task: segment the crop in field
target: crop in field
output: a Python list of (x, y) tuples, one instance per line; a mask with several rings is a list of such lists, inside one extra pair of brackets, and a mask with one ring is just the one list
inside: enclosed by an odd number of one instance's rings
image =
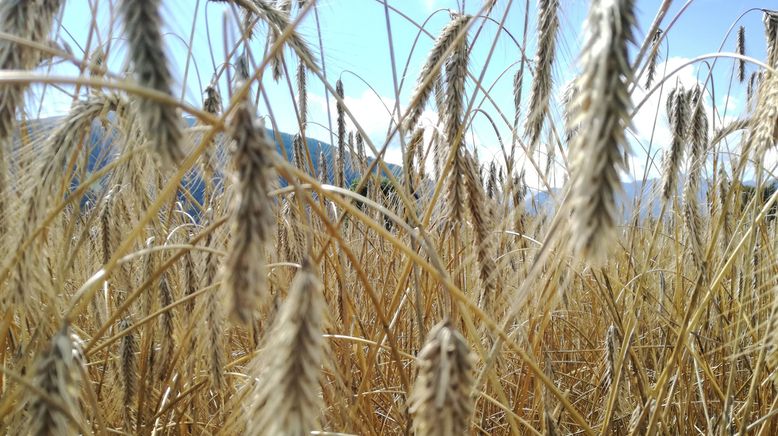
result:
[(6, 254), (0, 262), (0, 425), (4, 434), (272, 435), (653, 434), (772, 434), (778, 431), (778, 254), (776, 152), (778, 141), (778, 14), (764, 2), (729, 2), (712, 12), (702, 0), (483, 1), (149, 0), (92, 1), (0, 0), (0, 243)]

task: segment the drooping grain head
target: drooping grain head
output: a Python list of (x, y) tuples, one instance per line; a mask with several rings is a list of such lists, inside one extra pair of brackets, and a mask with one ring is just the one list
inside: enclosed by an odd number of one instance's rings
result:
[(222, 100), (221, 95), (216, 84), (211, 82), (204, 90), (205, 98), (203, 102), (203, 110), (211, 114), (217, 115), (221, 113), (222, 109)]
[(632, 105), (628, 89), (633, 73), (629, 64), (627, 47), (633, 37), (632, 30), (635, 24), (633, 0), (620, 0), (610, 1), (594, 0), (591, 4), (585, 27), (585, 48), (581, 56), (582, 72), (578, 80), (579, 94), (574, 105), (579, 107), (575, 118), (581, 129), (572, 146), (572, 175), (571, 204), (573, 212), (571, 232), (573, 249), (582, 258), (594, 264), (603, 260), (616, 234), (617, 211), (614, 197), (621, 191), (619, 171), (625, 167), (624, 157), (629, 148), (625, 138), (625, 130), (628, 124)]
[[(122, 0), (120, 10), (124, 23), (124, 27), (129, 43), (129, 51), (137, 81), (140, 85), (167, 95), (171, 97), (173, 81), (164, 48), (162, 36), (162, 18), (160, 12), (161, 0)], [(138, 97), (139, 113), (144, 132), (157, 154), (168, 164), (179, 162), (185, 156), (181, 147), (182, 134), (180, 118), (175, 107), (148, 97)]]
[(690, 172), (684, 185), (683, 198), (683, 218), (684, 224), (688, 232), (688, 236), (694, 261), (699, 269), (703, 269), (704, 243), (704, 232), (702, 218), (700, 214), (697, 198), (697, 194), (699, 187), (699, 183), (700, 163), (693, 163)]
[(732, 231), (732, 213), (731, 202), (727, 203), (731, 199), (728, 199), (730, 188), (730, 182), (727, 174), (723, 167), (720, 167), (718, 177), (717, 190), (718, 203), (715, 205), (722, 221), (721, 240), (720, 247), (723, 253), (725, 251), (730, 239)]
[[(745, 27), (740, 25), (737, 36), (736, 49), (737, 54), (744, 56), (745, 54)], [(742, 84), (745, 79), (745, 59), (738, 59), (738, 79)]]
[(605, 346), (604, 359), (605, 370), (601, 386), (607, 390), (610, 386), (615, 375), (615, 366), (617, 350), (617, 338), (615, 325), (611, 324), (608, 328), (604, 343)]
[(68, 326), (64, 326), (60, 331), (53, 336), (50, 343), (37, 360), (33, 376), (33, 384), (47, 395), (46, 399), (33, 395), (28, 405), (30, 416), (24, 434), (65, 436), (78, 433), (78, 429), (82, 428), (84, 420), (81, 405), (81, 391), (82, 375), (85, 371), (84, 364), (84, 358), (78, 338), (73, 335)]
[(778, 66), (778, 11), (769, 11), (765, 10), (763, 16), (767, 45), (767, 65), (774, 67)]
[(481, 288), (478, 301), (481, 308), (488, 310), (493, 300), (496, 286), (496, 278), (495, 273), (497, 268), (494, 253), (494, 239), (492, 235), (494, 216), (492, 206), (488, 200), (477, 172), (474, 158), (465, 155), (465, 171), (464, 178), (468, 193), (468, 209), (474, 231), (473, 243), (478, 263)]
[[(203, 317), (202, 321), (197, 323), (195, 333), (197, 340), (195, 347), (195, 353), (205, 364), (211, 389), (217, 394), (221, 394), (226, 387), (226, 379), (224, 373), (228, 356), (226, 349), (225, 325), (226, 315), (223, 300), (215, 289), (197, 300), (197, 313)], [(211, 253), (205, 258), (206, 270), (212, 269), (215, 261)], [(205, 276), (203, 280), (203, 287), (211, 285), (214, 278)], [(208, 240), (206, 244), (211, 244)]]
[(404, 122), (405, 130), (410, 130), (417, 124), (437, 80), (440, 74), (439, 64), (444, 55), (457, 40), (457, 38), (464, 38), (463, 34), (467, 26), (471, 19), (469, 15), (459, 15), (448, 23), (436, 40), (420, 72), (416, 87), (413, 91), (406, 117)]
[[(162, 364), (162, 369), (159, 374), (162, 377), (166, 376), (175, 353), (176, 345), (175, 325), (174, 312), (170, 310), (165, 310), (158, 318), (159, 329), (161, 333), (160, 340), (160, 360)], [(169, 273), (165, 272), (160, 276), (158, 294), (160, 300), (159, 307), (165, 308), (171, 305), (174, 299), (171, 286), (169, 279)]]
[[(132, 432), (134, 415), (133, 411), (135, 395), (137, 390), (137, 370), (136, 355), (138, 348), (137, 340), (134, 332), (128, 332), (123, 337), (120, 344), (120, 378), (122, 390), (122, 400), (124, 427), (126, 431)], [(127, 331), (131, 325), (129, 318), (123, 318), (119, 325), (119, 331)]]
[(302, 171), (306, 171), (307, 167), (305, 160), (305, 152), (303, 148), (303, 138), (298, 134), (293, 137), (293, 147), (292, 151), (294, 156), (292, 156), (294, 165)]
[(662, 195), (665, 200), (669, 199), (675, 193), (677, 178), (685, 150), (689, 112), (689, 107), (686, 93), (679, 84), (668, 96), (666, 104), (668, 118), (671, 126), (672, 140), (669, 150), (665, 151), (663, 163), (663, 172)]
[(778, 387), (778, 371), (774, 370), (778, 367), (778, 287), (774, 286), (772, 288), (773, 303), (768, 322), (764, 344), (766, 348), (765, 359), (767, 366), (773, 370), (771, 378), (774, 386)]
[(326, 351), (326, 344), (322, 335), (326, 322), (326, 304), (323, 294), (323, 286), (310, 260), (305, 259), (291, 284), (287, 298), (283, 303), (268, 336), (268, 342), (264, 352), (258, 356), (257, 368), (259, 381), (250, 402), (247, 435), (279, 435), (306, 436), (316, 429), (321, 406), (320, 387), (320, 373)]
[(538, 45), (535, 58), (535, 73), (531, 87), (530, 104), (530, 110), (527, 120), (525, 129), (531, 145), (529, 149), (534, 149), (539, 140), (544, 121), (548, 113), (549, 101), (552, 85), (552, 71), (555, 54), (556, 40), (559, 24), (558, 14), (559, 0), (538, 0)]
[(472, 392), (473, 386), (473, 357), (465, 339), (453, 326), (449, 321), (443, 321), (432, 328), (427, 336), (426, 343), (417, 356), (419, 369), (410, 400), (410, 411), (414, 416), (413, 424), (417, 435), (424, 436), (431, 435), (450, 436), (467, 434), (470, 427), (470, 419), (473, 408)]
[(428, 149), (425, 149), (424, 145), (424, 139), (426, 131), (423, 127), (418, 129), (421, 131), (420, 136), (421, 136), (419, 145), (416, 149), (416, 159), (418, 167), (418, 180), (424, 180), (426, 172), (425, 171), (426, 161), (428, 154)]
[[(270, 64), (273, 79), (277, 82), (281, 79), (283, 72), (283, 66), (284, 60), (283, 55), (283, 51), (279, 50), (275, 55), (271, 57)], [(291, 1), (281, 0), (283, 1), (276, 1), (274, 6), (284, 18), (288, 21), (291, 8)], [(268, 35), (268, 46), (272, 46), (280, 37), (279, 29), (271, 29)]]
[(415, 183), (416, 175), (418, 172), (415, 167), (418, 163), (419, 166), (423, 164), (421, 160), (413, 161), (418, 156), (420, 148), (423, 148), (424, 130), (422, 127), (417, 127), (413, 132), (410, 139), (405, 153), (403, 157), (404, 158), (403, 163), (408, 175), (409, 192), (413, 192)]
[(230, 126), (230, 132), (235, 142), (233, 154), (236, 169), (235, 180), (236, 191), (232, 211), (232, 239), (223, 271), (224, 277), (223, 283), (226, 293), (232, 297), (232, 316), (243, 324), (253, 320), (255, 311), (259, 308), (267, 294), (265, 259), (265, 247), (272, 237), (275, 217), (267, 196), (275, 180), (274, 157), (275, 147), (267, 137), (264, 126), (255, 117), (253, 108), (246, 101), (238, 106)]
[(767, 73), (763, 81), (759, 87), (756, 112), (752, 119), (752, 124), (747, 141), (747, 150), (754, 150), (760, 160), (769, 150), (773, 149), (778, 141), (778, 74)]
[(747, 107), (752, 108), (753, 106), (755, 92), (757, 88), (756, 83), (759, 75), (759, 71), (753, 71), (750, 76), (747, 85)]
[(514, 75), (513, 80), (513, 94), (514, 110), (513, 129), (514, 137), (518, 136), (518, 128), (521, 113), (522, 91), (523, 77), (524, 71), (521, 66)]
[(237, 58), (236, 63), (236, 72), (237, 78), (239, 82), (244, 82), (250, 80), (250, 61), (248, 55), (248, 51), (244, 50)]
[(648, 89), (650, 88), (654, 78), (656, 71), (657, 62), (660, 58), (660, 42), (662, 38), (662, 33), (663, 33), (661, 29), (657, 29), (652, 38), (651, 50), (649, 54), (648, 63), (646, 73), (646, 77), (645, 88)]
[(308, 109), (307, 88), (307, 82), (305, 65), (299, 62), (296, 76), (298, 96), (298, 108), (300, 121), (303, 131), (300, 133), (304, 135), (304, 131), (307, 124)]
[(320, 150), (319, 159), (318, 164), (319, 162), (319, 180), (321, 184), (329, 184), (330, 182), (328, 167), (327, 159), (323, 149)]
[(498, 188), (497, 183), (497, 172), (496, 165), (493, 160), (490, 164), (488, 177), (486, 183), (486, 194), (489, 199), (494, 199), (497, 193)]
[(340, 187), (345, 187), (345, 159), (346, 133), (345, 104), (341, 101), (345, 98), (343, 84), (341, 80), (336, 81), (336, 93), (340, 99), (336, 102), (337, 120), (337, 153), (335, 179), (335, 184)]
[(464, 160), (465, 149), (464, 136), (464, 102), (465, 82), (469, 59), (469, 53), (467, 39), (463, 37), (455, 46), (454, 50), (446, 62), (446, 75), (447, 89), (445, 105), (444, 130), (449, 147), (448, 154), (452, 156), (452, 167), (447, 179), (446, 206), (447, 225), (453, 228), (462, 221), (466, 195), (464, 182), (463, 178), (466, 172)]
[(696, 165), (697, 169), (701, 169), (704, 164), (705, 156), (708, 146), (708, 117), (704, 105), (703, 91), (701, 87), (697, 85), (689, 91), (687, 98), (690, 110), (690, 118), (688, 122), (688, 127), (689, 131), (688, 136), (692, 145), (691, 156), (692, 168)]
[[(277, 33), (280, 36), (290, 25), (288, 13), (267, 1), (263, 0), (233, 0), (239, 5), (257, 15), (267, 23), (273, 32)], [(317, 70), (316, 59), (309, 47), (296, 30), (292, 30), (285, 42), (297, 55), (300, 60), (308, 69)], [(285, 3), (281, 5), (286, 7)]]
[[(0, 5), (0, 31), (28, 40), (39, 43), (43, 43), (47, 41), (53, 19), (62, 4), (60, 0), (49, 0), (47, 1), (3, 1)], [(12, 133), (17, 110), (23, 102), (23, 96), (27, 85), (19, 84), (1, 84), (0, 89), (0, 142), (4, 142)], [(0, 70), (30, 70), (36, 66), (40, 57), (40, 51), (3, 38), (0, 42)]]
[(566, 141), (571, 146), (573, 142), (572, 139), (579, 127), (576, 123), (576, 115), (580, 108), (576, 106), (577, 97), (579, 92), (576, 81), (572, 81), (566, 88), (563, 97), (563, 101)]

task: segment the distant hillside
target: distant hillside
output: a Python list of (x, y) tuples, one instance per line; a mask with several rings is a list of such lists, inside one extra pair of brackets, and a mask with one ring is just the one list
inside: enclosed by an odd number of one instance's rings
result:
[[(87, 173), (91, 173), (101, 168), (112, 160), (115, 155), (112, 148), (114, 135), (107, 132), (99, 122), (95, 120), (89, 139), (91, 150), (87, 165)], [(334, 179), (336, 148), (329, 144), (313, 139), (308, 139), (307, 143), (313, 165), (317, 175), (320, 167), (320, 151), (324, 150), (324, 155), (327, 162), (330, 184)], [(51, 117), (26, 122), (27, 134), (31, 137), (42, 137), (51, 133), (64, 117)], [(293, 154), (293, 141), (294, 135), (284, 132), (279, 133), (282, 143), (277, 142), (277, 137), (272, 130), (268, 129), (267, 134), (276, 144), (278, 152), (284, 157), (283, 150), (291, 161)], [(199, 177), (199, 172), (188, 176), (182, 182), (190, 191), (194, 198), (202, 202), (205, 185)], [(351, 165), (352, 159), (346, 159), (345, 172), (346, 186), (350, 186), (360, 175), (357, 170), (356, 161)], [(399, 174), (401, 168), (393, 164), (386, 164), (394, 174)], [(218, 150), (217, 154), (226, 159), (227, 150)], [(186, 122), (191, 126), (196, 120), (187, 117)], [(79, 182), (75, 177), (71, 186), (76, 187)], [(226, 144), (223, 137), (216, 141), (220, 144)], [(223, 174), (217, 174), (216, 178), (222, 178)], [(16, 139), (20, 137), (17, 132)], [(286, 185), (282, 179), (281, 184)], [(367, 159), (372, 162), (372, 158)]]
[[(618, 197), (617, 204), (622, 212), (623, 219), (626, 220), (633, 216), (633, 210), (639, 197), (642, 197), (640, 214), (641, 218), (647, 217), (649, 210), (654, 217), (660, 213), (661, 205), (657, 195), (660, 179), (649, 179), (644, 189), (641, 181), (630, 182), (623, 185), (624, 193)], [(90, 137), (91, 151), (88, 161), (88, 172), (92, 172), (102, 167), (113, 159), (112, 145), (113, 135), (106, 132), (99, 122), (95, 121)], [(333, 172), (335, 165), (336, 148), (327, 143), (313, 139), (307, 140), (312, 162), (317, 175), (320, 167), (319, 156), (322, 149), (326, 158), (330, 184), (334, 180)], [(556, 207), (549, 192), (541, 191), (527, 196), (525, 206), (528, 211), (535, 213), (541, 210), (552, 211)], [(63, 117), (53, 117), (27, 122), (28, 134), (33, 137), (40, 137), (51, 132)], [(202, 203), (205, 185), (200, 178), (199, 172), (195, 172), (185, 178), (182, 184), (188, 188), (194, 198)], [(284, 149), (288, 158), (292, 160), (294, 135), (280, 131), (281, 144), (276, 143), (278, 152), (283, 156)], [(346, 186), (350, 186), (360, 176), (356, 167), (356, 160), (352, 166), (349, 158), (345, 166)], [(703, 179), (698, 199), (705, 201), (708, 189), (707, 181)], [(402, 167), (392, 164), (386, 164), (394, 174), (399, 174)], [(268, 128), (267, 133), (275, 142), (277, 136)], [(219, 150), (219, 154), (226, 160), (227, 150)], [(562, 194), (562, 189), (555, 189), (555, 195), (559, 198)], [(188, 118), (187, 123), (194, 125), (194, 119)], [(221, 137), (217, 142), (221, 144), (227, 144)], [(77, 186), (78, 180), (74, 179), (72, 185)], [(223, 174), (217, 174), (216, 178), (222, 178)], [(286, 183), (282, 180), (282, 186)]]
[[(661, 179), (648, 179), (644, 187), (642, 181), (627, 182), (623, 186), (623, 193), (617, 197), (617, 207), (621, 210), (623, 219), (626, 220), (632, 217), (638, 199), (640, 199), (640, 217), (644, 218), (648, 216), (650, 211), (652, 216), (657, 216), (661, 210), (661, 204), (658, 193), (660, 188)], [(527, 198), (526, 206), (532, 210), (551, 210), (555, 208), (557, 204), (553, 204), (552, 197), (547, 191), (540, 191)], [(700, 190), (698, 194), (698, 199), (703, 202), (706, 201), (709, 186), (707, 180), (703, 179), (700, 185)], [(561, 189), (554, 189), (554, 195), (560, 200), (563, 193)], [(680, 196), (683, 179), (679, 179), (679, 186), (678, 191)]]

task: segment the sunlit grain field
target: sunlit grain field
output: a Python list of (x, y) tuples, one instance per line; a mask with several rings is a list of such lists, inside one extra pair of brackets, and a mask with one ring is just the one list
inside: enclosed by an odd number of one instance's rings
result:
[[(365, 1), (388, 56), (345, 58), (349, 48), (323, 45), (334, 28), (326, 19), (351, 13), (351, 3), (313, 0), (143, 1), (4, 0), (0, 1), (0, 243), (0, 425), (3, 434), (274, 435), (772, 434), (778, 431), (778, 327), (775, 150), (778, 140), (778, 12), (746, 5), (715, 31), (717, 50), (688, 54), (695, 31), (683, 28), (686, 16), (707, 13), (704, 2), (610, 0), (452, 1), (426, 12), (414, 2)], [(386, 94), (384, 113), (366, 111), (356, 91), (374, 86)]]

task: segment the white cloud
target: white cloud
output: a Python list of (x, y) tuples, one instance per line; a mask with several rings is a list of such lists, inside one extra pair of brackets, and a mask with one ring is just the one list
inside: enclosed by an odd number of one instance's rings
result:
[(439, 0), (424, 0), (424, 5), (428, 12), (434, 10), (438, 1)]
[[(379, 134), (382, 138), (385, 135), (391, 119), (391, 110), (393, 109), (395, 102), (392, 98), (376, 95), (371, 90), (365, 90), (359, 96), (353, 97), (347, 95), (344, 100), (348, 109), (354, 116), (356, 120), (365, 132), (372, 138)], [(326, 100), (322, 95), (311, 94), (309, 97), (310, 101), (320, 109), (324, 113), (326, 113)], [(347, 119), (347, 129), (353, 130), (354, 126), (351, 120)], [(332, 97), (331, 102), (333, 109), (337, 101)]]
[[(376, 147), (381, 147), (385, 141), (387, 130), (391, 120), (391, 111), (394, 107), (395, 100), (391, 98), (377, 95), (368, 89), (356, 97), (347, 95), (344, 100), (348, 109)], [(326, 100), (324, 96), (316, 94), (309, 94), (311, 113), (311, 119), (317, 119), (319, 115), (326, 120)], [(390, 145), (385, 154), (385, 161), (393, 163), (400, 163), (402, 159), (399, 150), (399, 146)], [(333, 129), (336, 129), (335, 122), (335, 110), (336, 102), (335, 98), (331, 98), (333, 122)], [(346, 127), (348, 131), (356, 131), (354, 124), (347, 115)], [(366, 152), (370, 155), (370, 150), (367, 146)]]

